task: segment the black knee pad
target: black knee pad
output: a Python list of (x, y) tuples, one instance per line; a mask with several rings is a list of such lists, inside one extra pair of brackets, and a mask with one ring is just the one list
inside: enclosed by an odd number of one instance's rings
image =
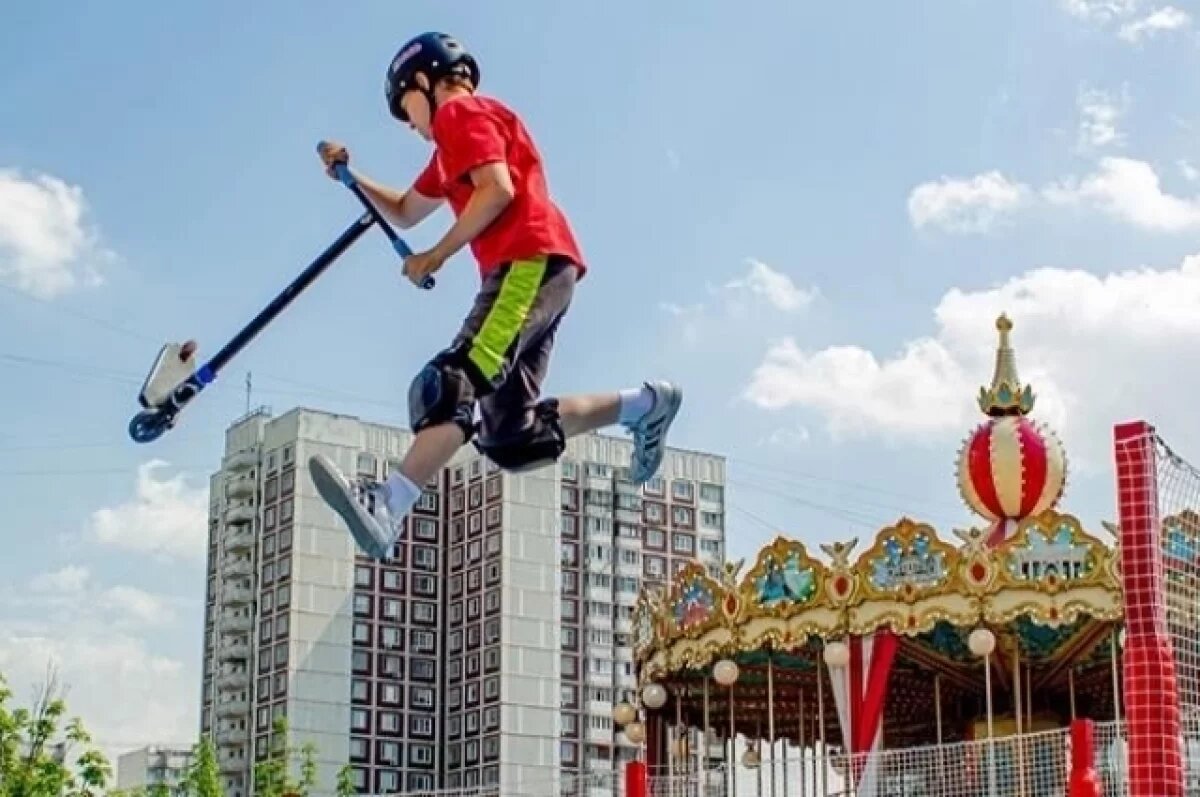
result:
[(471, 382), (464, 370), (456, 363), (453, 352), (444, 352), (433, 359), (419, 372), (410, 385), (408, 397), (410, 427), (415, 434), (426, 427), (452, 421), (460, 426), (469, 442), (475, 431), (473, 412), (473, 391)]
[(548, 398), (537, 405), (533, 424), (520, 434), (504, 440), (477, 440), (474, 444), (477, 450), (505, 471), (518, 473), (537, 469), (554, 463), (566, 447), (566, 438), (562, 428), (556, 401)]

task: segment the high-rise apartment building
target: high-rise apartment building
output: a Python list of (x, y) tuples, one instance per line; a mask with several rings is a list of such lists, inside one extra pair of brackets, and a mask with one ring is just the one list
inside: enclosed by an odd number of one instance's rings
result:
[(573, 439), (559, 465), (521, 474), (504, 474), (468, 447), (426, 488), (401, 540), (382, 563), (360, 555), (340, 521), (317, 496), (304, 464), (313, 453), (325, 453), (346, 470), (382, 476), (401, 459), (411, 440), (409, 431), (309, 409), (296, 409), (276, 418), (257, 411), (230, 425), (222, 467), (212, 477), (201, 724), (214, 738), (229, 797), (250, 795), (254, 763), (266, 754), (275, 718), (286, 717), (293, 744), (313, 741), (318, 748), (318, 794), (331, 794), (340, 768), (349, 761), (360, 793), (552, 783), (566, 771), (602, 772), (631, 757), (633, 749), (612, 726), (611, 706), (632, 689), (631, 614), (641, 581), (664, 578), (696, 556), (715, 569), (722, 557), (724, 461), (718, 456), (670, 450), (659, 477), (638, 490), (624, 478), (631, 442), (594, 434)]

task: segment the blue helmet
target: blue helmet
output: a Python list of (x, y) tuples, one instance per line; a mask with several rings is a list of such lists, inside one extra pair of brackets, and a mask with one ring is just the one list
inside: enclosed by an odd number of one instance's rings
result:
[[(390, 63), (385, 84), (387, 103), (392, 116), (407, 123), (408, 119), (401, 105), (401, 99), (408, 90), (420, 90), (425, 94), (430, 104), (431, 111), (435, 109), (432, 87), (440, 78), (455, 75), (467, 78), (476, 89), (480, 81), (480, 72), (477, 62), (458, 40), (448, 34), (436, 32), (427, 32), (415, 37), (404, 44)], [(414, 78), (417, 73), (424, 73), (429, 81), (429, 89), (422, 89)]]

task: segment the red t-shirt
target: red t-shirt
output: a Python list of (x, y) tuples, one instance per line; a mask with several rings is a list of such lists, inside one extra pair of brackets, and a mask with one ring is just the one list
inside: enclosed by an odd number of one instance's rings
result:
[(470, 176), (470, 169), (493, 162), (507, 162), (516, 195), (509, 205), (470, 245), (479, 265), (481, 277), (485, 277), (503, 263), (543, 255), (562, 255), (579, 265), (580, 279), (586, 269), (580, 249), (566, 217), (550, 197), (542, 161), (532, 137), (516, 113), (494, 98), (473, 95), (457, 98), (438, 108), (431, 128), (436, 149), (428, 164), (414, 182), (413, 188), (426, 197), (447, 199), (457, 217), (461, 215), (474, 189)]

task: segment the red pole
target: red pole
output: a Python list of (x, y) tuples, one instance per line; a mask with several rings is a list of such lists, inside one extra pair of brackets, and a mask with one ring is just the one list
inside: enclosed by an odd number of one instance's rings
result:
[(626, 764), (625, 773), (625, 797), (648, 797), (646, 764), (642, 761), (632, 761)]
[(1101, 784), (1099, 775), (1095, 768), (1094, 733), (1093, 722), (1089, 719), (1077, 719), (1071, 723), (1071, 737), (1072, 765), (1068, 793), (1069, 797), (1101, 797)]

